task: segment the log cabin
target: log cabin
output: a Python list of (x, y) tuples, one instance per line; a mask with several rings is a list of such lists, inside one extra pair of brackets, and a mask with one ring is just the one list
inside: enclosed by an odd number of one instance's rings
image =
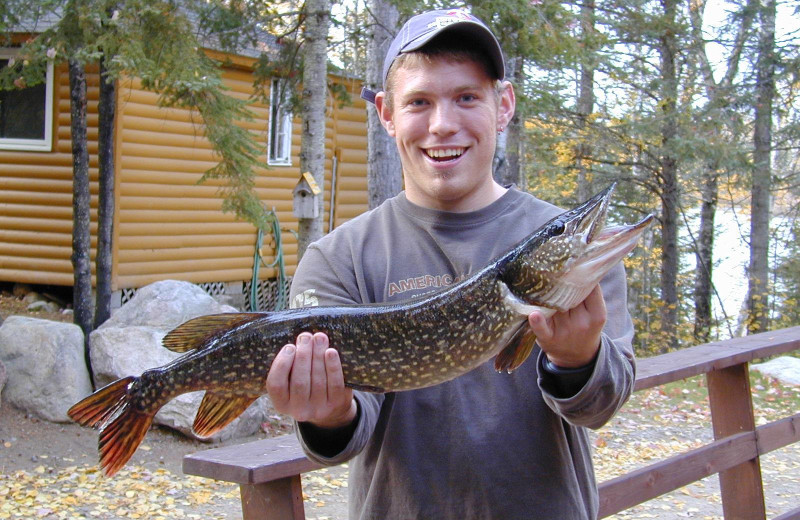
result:
[[(118, 81), (115, 127), (115, 209), (113, 226), (112, 281), (114, 307), (126, 302), (138, 288), (160, 280), (174, 279), (197, 283), (215, 297), (224, 293), (242, 308), (256, 308), (250, 300), (252, 277), (257, 271), (258, 308), (270, 308), (277, 289), (270, 283), (279, 273), (268, 265), (277, 253), (269, 229), (260, 250), (266, 262), (256, 269), (257, 228), (223, 211), (217, 180), (197, 184), (203, 173), (215, 165), (214, 155), (197, 119), (186, 109), (158, 107), (157, 94), (144, 90), (135, 76)], [(68, 74), (66, 66), (49, 67), (46, 84), (17, 91), (2, 91), (4, 109), (0, 123), (0, 281), (63, 286), (72, 286), (72, 168)], [(282, 249), (287, 277), (293, 274), (297, 260), (296, 219), (292, 206), (292, 192), (299, 179), (300, 119), (281, 107), (278, 77), (270, 82), (269, 104), (252, 102), (253, 120), (243, 123), (252, 130), (264, 152), (254, 188), (267, 208), (274, 208), (282, 227)], [(344, 106), (331, 100), (327, 116), (324, 229), (330, 230), (367, 209), (366, 162), (366, 105), (358, 96), (359, 80), (335, 75), (328, 78), (351, 93), (351, 102)], [(92, 203), (92, 255), (96, 244), (97, 192), (97, 141), (99, 77), (96, 69), (87, 71), (88, 94), (88, 130)], [(248, 100), (253, 94), (254, 54), (219, 56), (220, 52), (207, 48), (208, 54), (226, 58), (222, 76), (232, 95)], [(15, 56), (15, 48), (0, 48), (0, 66)]]

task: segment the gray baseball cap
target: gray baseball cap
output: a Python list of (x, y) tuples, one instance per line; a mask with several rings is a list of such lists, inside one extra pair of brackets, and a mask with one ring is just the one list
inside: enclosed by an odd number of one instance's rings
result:
[[(387, 76), (391, 65), (400, 54), (412, 52), (423, 47), (435, 37), (445, 32), (457, 31), (472, 40), (465, 41), (465, 45), (472, 45), (483, 48), (486, 52), (495, 70), (495, 79), (503, 80), (505, 74), (503, 54), (499, 43), (494, 35), (486, 25), (479, 19), (463, 9), (446, 9), (429, 11), (415, 16), (407, 21), (392, 42), (385, 58), (383, 68), (383, 86), (385, 90)], [(376, 92), (364, 87), (361, 92), (361, 98), (374, 103)]]

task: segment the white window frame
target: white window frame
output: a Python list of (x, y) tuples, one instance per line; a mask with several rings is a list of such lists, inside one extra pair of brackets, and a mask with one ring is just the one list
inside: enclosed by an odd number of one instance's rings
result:
[[(268, 162), (269, 165), (283, 166), (291, 166), (292, 162), (292, 150), (293, 114), (288, 108), (288, 97), (287, 92), (283, 92), (283, 99), (277, 99), (282, 89), (281, 79), (272, 79), (270, 87), (270, 98), (268, 144), (267, 152)], [(277, 146), (273, 147), (273, 140), (276, 136), (279, 140)]]
[[(45, 106), (44, 135), (42, 139), (10, 138), (4, 137), (0, 137), (0, 150), (44, 151), (48, 152), (52, 151), (53, 115), (54, 69), (51, 61), (47, 66), (45, 96)], [(0, 59), (16, 59), (18, 53), (18, 49), (0, 48)]]

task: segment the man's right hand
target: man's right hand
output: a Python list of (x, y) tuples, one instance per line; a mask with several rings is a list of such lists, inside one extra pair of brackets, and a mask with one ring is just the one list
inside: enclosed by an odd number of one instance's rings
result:
[(266, 387), (274, 408), (280, 413), (289, 415), (299, 422), (308, 422), (320, 428), (339, 428), (349, 425), (355, 420), (357, 413), (357, 406), (353, 397), (353, 391), (344, 385), (344, 377), (338, 353), (335, 349), (329, 347), (329, 340), (325, 333), (301, 333), (294, 344), (286, 344), (274, 359), (266, 380)]

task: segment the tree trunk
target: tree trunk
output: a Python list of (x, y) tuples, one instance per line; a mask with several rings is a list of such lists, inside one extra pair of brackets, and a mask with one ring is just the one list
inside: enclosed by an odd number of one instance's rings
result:
[[(326, 83), (327, 71), (327, 39), (330, 20), (330, 0), (310, 0), (306, 5), (304, 35), (303, 83), (302, 98), (302, 138), (300, 160), (301, 172), (311, 172), (318, 186), (324, 190), (325, 162), (326, 99), (327, 87)], [(324, 214), (324, 193), (315, 196), (319, 215), (315, 218), (300, 218), (298, 229), (298, 261), (302, 257), (309, 244), (322, 237), (324, 232), (323, 222)]]
[(678, 179), (678, 162), (671, 149), (677, 136), (678, 123), (676, 110), (677, 96), (676, 57), (677, 41), (673, 28), (676, 18), (677, 0), (663, 0), (667, 28), (661, 37), (659, 49), (661, 74), (661, 101), (663, 116), (661, 132), (661, 142), (662, 150), (660, 159), (662, 192), (662, 225), (661, 229), (662, 247), (662, 275), (661, 279), (662, 309), (661, 315), (662, 323), (661, 330), (667, 343), (664, 347), (677, 348), (677, 338), (676, 333), (678, 309), (677, 279), (679, 268), (678, 233), (678, 206), (680, 193)]
[(718, 199), (718, 175), (716, 166), (711, 166), (704, 176), (701, 188), (701, 215), (700, 228), (695, 251), (696, 263), (694, 300), (695, 310), (694, 337), (697, 343), (707, 343), (710, 339), (710, 334), (712, 322), (712, 295), (713, 287), (712, 282), (713, 262), (714, 222)]
[(89, 156), (87, 145), (87, 101), (85, 72), (83, 66), (75, 60), (69, 60), (70, 101), (71, 129), (73, 163), (73, 216), (72, 261), (74, 277), (73, 297), (74, 321), (83, 331), (86, 363), (93, 381), (89, 352), (89, 335), (92, 330), (92, 289), (91, 256)]
[[(374, 107), (368, 107), (367, 114), (368, 140), (367, 149), (368, 153), (367, 172), (368, 200), (370, 209), (377, 207), (385, 200), (399, 193), (403, 187), (402, 169), (395, 141), (383, 128)], [(397, 8), (386, 0), (370, 0), (369, 11), (374, 18), (370, 28), (367, 46), (366, 86), (375, 92), (382, 89), (382, 70), (385, 57), (394, 35), (399, 29), (399, 14)]]
[(110, 317), (112, 282), (111, 278), (114, 207), (114, 183), (115, 175), (114, 152), (114, 126), (116, 107), (116, 81), (106, 81), (104, 59), (101, 63), (100, 73), (99, 124), (98, 146), (99, 166), (99, 190), (96, 265), (96, 302), (94, 328), (98, 327)]
[[(522, 106), (518, 103), (516, 112), (505, 131), (499, 135), (493, 166), (493, 177), (500, 184), (504, 186), (515, 184), (521, 189), (525, 191), (527, 183), (520, 162), (520, 156), (522, 152), (523, 136), (523, 119), (521, 113)], [(524, 61), (521, 57), (506, 58), (506, 79), (512, 83), (518, 96), (522, 93), (524, 80), (523, 65)]]
[(775, 28), (776, 6), (775, 0), (763, 0), (759, 9), (759, 17), (760, 23), (758, 49), (754, 133), (754, 165), (752, 179), (749, 278), (747, 304), (747, 328), (750, 333), (766, 331), (768, 327), (768, 261), (770, 213), (772, 110), (775, 91)]
[(592, 190), (590, 185), (591, 173), (591, 167), (588, 160), (592, 152), (592, 147), (586, 135), (589, 117), (592, 113), (594, 108), (594, 60), (593, 47), (591, 43), (595, 27), (595, 5), (593, 1), (589, 0), (581, 6), (581, 28), (582, 44), (587, 53), (581, 66), (578, 93), (577, 107), (578, 119), (578, 143), (576, 151), (577, 186), (577, 200), (582, 201), (587, 200), (591, 195)]

